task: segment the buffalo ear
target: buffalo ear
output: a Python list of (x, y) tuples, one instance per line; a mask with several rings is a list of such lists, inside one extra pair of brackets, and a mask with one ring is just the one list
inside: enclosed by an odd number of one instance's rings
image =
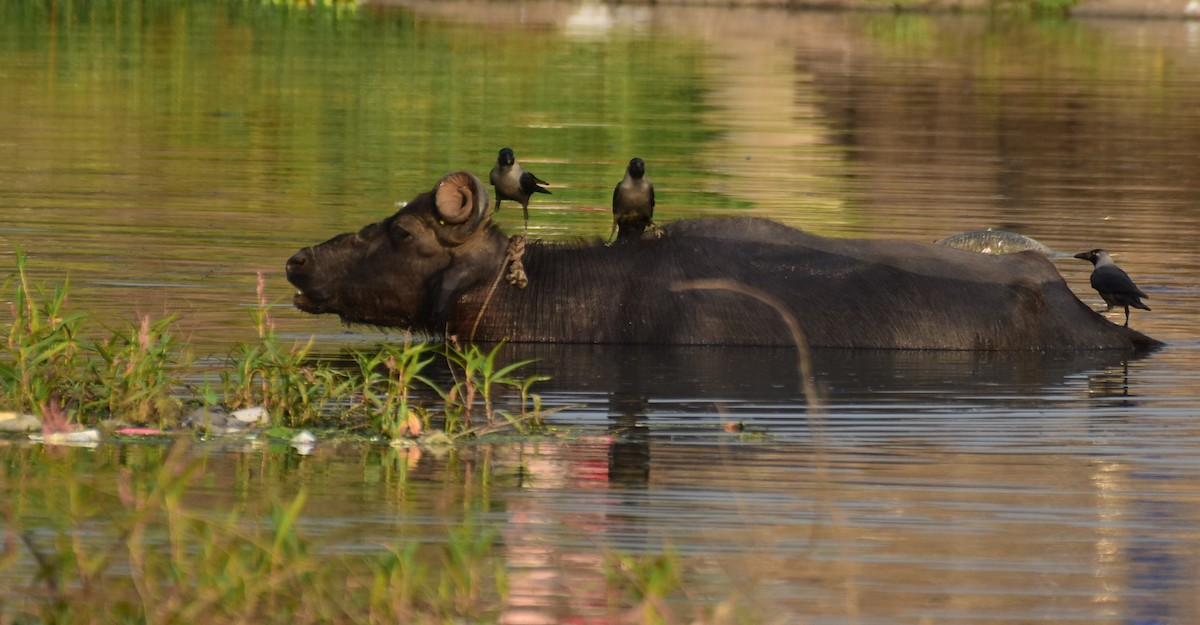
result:
[(460, 171), (446, 175), (437, 184), (434, 189), (435, 206), (437, 215), (441, 222), (456, 226), (481, 219), (486, 213), (490, 201), (485, 187), (476, 177), (469, 173)]
[(481, 181), (470, 173), (461, 171), (448, 174), (437, 183), (432, 192), (434, 203), (434, 212), (437, 222), (435, 229), (438, 239), (444, 244), (455, 246), (463, 244), (488, 221), (490, 201), (486, 188)]

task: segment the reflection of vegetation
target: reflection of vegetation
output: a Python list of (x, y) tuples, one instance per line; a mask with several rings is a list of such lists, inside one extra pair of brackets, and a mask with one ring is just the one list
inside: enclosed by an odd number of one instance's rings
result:
[(992, 5), (995, 10), (1010, 12), (1021, 15), (1026, 15), (1036, 17), (1044, 17), (1063, 18), (1068, 16), (1070, 9), (1080, 3), (1080, 0), (994, 0)]
[[(1012, 76), (1050, 80), (1059, 78), (1086, 83), (1090, 80), (1098, 87), (1105, 87), (1118, 76), (1127, 81), (1130, 75), (1147, 71), (1146, 57), (1137, 50), (1113, 44), (1114, 40), (1077, 21), (1053, 18), (1054, 11), (1046, 8), (1032, 9), (1033, 3), (1013, 2), (1011, 11), (1000, 11), (989, 19), (953, 19), (914, 14), (874, 16), (865, 20), (865, 32), (890, 59), (943, 59), (971, 70), (968, 76), (985, 88), (996, 82), (995, 88), (1020, 87), (1025, 83), (1010, 84)], [(1029, 19), (1021, 13), (1045, 17), (1053, 19)], [(911, 83), (913, 75), (896, 76)]]
[[(464, 168), (485, 176), (500, 146), (511, 145), (523, 159), (553, 158), (555, 165), (545, 176), (557, 190), (553, 200), (574, 206), (605, 207), (629, 157), (642, 155), (658, 168), (655, 180), (677, 207), (729, 206), (729, 200), (695, 187), (702, 166), (693, 148), (713, 132), (700, 121), (702, 52), (697, 42), (665, 36), (616, 36), (610, 41), (573, 40), (551, 32), (444, 24), (397, 9), (345, 12), (350, 3), (245, 1), (62, 3), (60, 10), (49, 10), (42, 0), (0, 2), (0, 56), (17, 60), (11, 84), (38, 85), (22, 98), (23, 106), (38, 107), (37, 98), (48, 98), (64, 129), (78, 119), (110, 120), (91, 124), (72, 143), (87, 165), (107, 169), (124, 156), (106, 146), (127, 146), (146, 155), (201, 151), (230, 162), (222, 184), (273, 190), (298, 197), (353, 198), (356, 205), (383, 207), (422, 190), (447, 171)], [(184, 161), (152, 158), (135, 164), (157, 179), (172, 179), (178, 193), (209, 193), (212, 180), (197, 180)], [(547, 211), (549, 218), (601, 234), (608, 222), (604, 211)], [(315, 203), (291, 207), (297, 221), (332, 208)]]
[[(962, 154), (987, 154), (1003, 165), (973, 165), (959, 175), (975, 193), (994, 193), (1009, 222), (1024, 223), (1038, 212), (1026, 207), (1032, 203), (1076, 203), (1104, 195), (1103, 189), (1077, 180), (1128, 179), (1125, 162), (1129, 154), (1189, 153), (1178, 134), (1194, 109), (1194, 93), (1188, 86), (1195, 68), (1176, 54), (1178, 43), (1170, 39), (1138, 38), (1116, 25), (1050, 17), (1030, 19), (1013, 11), (966, 18), (919, 15), (874, 15), (863, 18), (871, 46), (887, 64), (857, 76), (840, 110), (851, 111), (854, 117), (846, 122), (880, 142), (862, 153), (872, 160), (874, 175), (890, 176), (907, 163), (914, 138), (920, 137), (920, 149), (935, 169), (949, 165)], [(1148, 177), (1166, 186), (1176, 183), (1171, 167), (1147, 166)], [(998, 218), (988, 208), (985, 219)]]
[[(57, 474), (45, 480), (23, 480), (21, 489), (4, 492), (7, 537), (0, 567), (10, 594), (19, 556), (31, 556), (37, 568), (23, 596), (8, 595), (0, 612), (3, 622), (79, 623), (315, 623), (338, 622), (435, 623), (457, 620), (493, 622), (504, 594), (504, 574), (495, 533), (466, 523), (448, 528), (443, 537), (390, 545), (366, 555), (327, 555), (300, 532), (306, 490), (272, 505), (258, 518), (212, 515), (186, 501), (201, 465), (181, 442), (139, 478), (127, 468), (117, 473), (115, 481), (96, 490), (83, 488)], [(34, 474), (51, 468), (56, 459), (27, 454), (14, 464)], [(47, 513), (53, 532), (44, 532), (42, 514)]]
[[(356, 370), (340, 370), (328, 361), (311, 359), (312, 340), (288, 344), (276, 335), (260, 275), (258, 307), (251, 313), (260, 341), (236, 346), (222, 374), (225, 404), (233, 408), (264, 406), (276, 426), (295, 427), (338, 423), (344, 425), (364, 424), (393, 438), (421, 435), (434, 425), (430, 411), (411, 405), (415, 382), (430, 387), (446, 400), (440, 420), (446, 433), (455, 436), (479, 433), (507, 425), (523, 431), (541, 421), (540, 399), (529, 388), (544, 377), (520, 378), (514, 374), (531, 361), (500, 364), (498, 357), (502, 344), (486, 352), (474, 345), (446, 347), (445, 361), (463, 374), (450, 390), (441, 390), (421, 374), (436, 352), (429, 344), (407, 341), (401, 345), (383, 345), (375, 352), (355, 352)], [(192, 357), (169, 333), (173, 316), (154, 322), (143, 316), (137, 326), (115, 331), (108, 340), (84, 347), (77, 338), (85, 316), (66, 314), (67, 287), (63, 284), (50, 291), (28, 281), (25, 255), (17, 254), (17, 271), (4, 282), (3, 296), (11, 295), (13, 320), (0, 353), (1, 407), (47, 414), (51, 405), (62, 405), (80, 422), (93, 423), (108, 419), (167, 427), (177, 425), (184, 402), (178, 396)], [(469, 414), (481, 401), (487, 422), (472, 427)], [(500, 409), (501, 389), (511, 390), (506, 400), (518, 402), (514, 414)], [(209, 391), (191, 401), (210, 405), (217, 402)]]
[(865, 27), (866, 33), (879, 44), (883, 52), (888, 55), (903, 56), (909, 58), (923, 58), (929, 56), (934, 50), (935, 43), (934, 39), (933, 22), (925, 16), (908, 14), (901, 14), (867, 20)]
[[(529, 562), (501, 538), (492, 488), (515, 485), (492, 465), (489, 446), (451, 450), (434, 478), (417, 476), (417, 467), (430, 464), (417, 449), (376, 449), (341, 464), (320, 456), (289, 467), (296, 454), (264, 447), (212, 457), (185, 438), (173, 445), (107, 445), (95, 450), (25, 447), (10, 448), (0, 469), (0, 536), (0, 623), (400, 623), (497, 622), (508, 606), (524, 611), (537, 606), (509, 601), (511, 576), (529, 573)], [(690, 623), (763, 622), (759, 619), (673, 614), (671, 608), (687, 590), (689, 561), (670, 549), (634, 554), (605, 548), (564, 545), (553, 567), (582, 567), (597, 575), (594, 596), (578, 609), (608, 610), (615, 623)], [(383, 521), (346, 518), (363, 510), (330, 508), (341, 500), (320, 483), (332, 474), (365, 487), (378, 479), (378, 487), (355, 490)]]
[(619, 602), (634, 604), (639, 614), (636, 622), (650, 624), (677, 622), (665, 600), (680, 586), (681, 578), (679, 557), (672, 551), (668, 550), (660, 554), (644, 555), (613, 553), (607, 555), (605, 563), (605, 574), (608, 586), (620, 596)]
[(286, 8), (291, 7), (307, 10), (320, 9), (333, 9), (340, 15), (351, 15), (356, 14), (359, 10), (359, 0), (261, 0), (262, 4), (267, 5)]

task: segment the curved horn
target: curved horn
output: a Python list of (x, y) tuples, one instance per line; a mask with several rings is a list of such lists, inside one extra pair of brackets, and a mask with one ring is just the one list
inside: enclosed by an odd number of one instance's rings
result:
[(464, 223), (472, 217), (476, 204), (476, 184), (471, 175), (465, 172), (456, 172), (446, 176), (440, 181), (435, 189), (435, 204), (438, 217), (446, 223), (456, 225)]

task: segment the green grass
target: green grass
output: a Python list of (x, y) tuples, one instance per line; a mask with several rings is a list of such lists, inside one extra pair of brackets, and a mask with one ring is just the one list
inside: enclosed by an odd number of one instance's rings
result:
[(3, 301), (11, 301), (10, 309), (11, 321), (7, 328), (7, 340), (0, 358), (0, 379), (3, 383), (3, 402), (11, 410), (44, 412), (52, 399), (78, 393), (82, 362), (80, 358), (82, 347), (78, 338), (84, 315), (66, 314), (67, 283), (58, 284), (51, 291), (30, 282), (26, 269), (26, 256), (17, 254), (16, 271), (3, 282)]
[[(221, 405), (230, 409), (258, 406), (265, 408), (275, 429), (331, 428), (401, 439), (419, 438), (437, 430), (453, 439), (514, 427), (523, 434), (536, 431), (545, 413), (532, 387), (546, 377), (518, 375), (531, 361), (504, 363), (501, 343), (486, 351), (476, 345), (436, 344), (412, 340), (350, 352), (354, 367), (341, 367), (313, 356), (313, 340), (287, 341), (277, 336), (261, 274), (258, 281), (258, 303), (249, 316), (259, 340), (235, 345), (219, 367), (220, 391), (207, 384), (199, 390), (185, 382), (194, 372), (195, 356), (171, 331), (174, 315), (155, 320), (144, 316), (126, 327), (108, 331), (107, 339), (82, 341), (87, 315), (67, 312), (68, 284), (47, 288), (29, 281), (26, 256), (18, 252), (15, 271), (3, 281), (0, 298), (11, 302), (6, 341), (0, 348), (0, 409), (32, 413), (88, 426), (108, 422), (173, 429), (192, 407)], [(448, 388), (439, 388), (423, 373), (434, 364), (450, 369), (454, 380)], [(414, 398), (426, 397), (424, 406)]]
[[(487, 508), (488, 488), (475, 489), (482, 499), (467, 498), (439, 536), (417, 535), (351, 553), (333, 551), (301, 532), (308, 495), (303, 485), (289, 494), (256, 495), (271, 503), (264, 511), (240, 505), (219, 513), (189, 494), (193, 483), (209, 489), (203, 458), (191, 453), (193, 436), (177, 436), (170, 448), (136, 445), (128, 463), (108, 464), (93, 477), (73, 450), (15, 447), (0, 467), (11, 478), (0, 482), (0, 577), (10, 586), (0, 594), (0, 623), (210, 623), (493, 623), (499, 621), (508, 593), (505, 547), (498, 529), (475, 518)], [(194, 356), (170, 329), (176, 317), (143, 318), (86, 342), (87, 315), (67, 312), (68, 284), (47, 288), (29, 281), (25, 256), (18, 253), (16, 270), (1, 284), (0, 299), (12, 302), (4, 346), (0, 347), (0, 408), (41, 413), (47, 423), (90, 425), (112, 420), (174, 429), (182, 413), (196, 405), (266, 406), (272, 421), (266, 435), (308, 425), (363, 430), (393, 439), (416, 439), (434, 433), (451, 441), (504, 429), (535, 433), (545, 412), (532, 387), (546, 378), (519, 374), (531, 361), (503, 362), (503, 344), (488, 346), (406, 341), (351, 353), (352, 366), (340, 366), (312, 357), (312, 340), (286, 341), (276, 335), (260, 277), (259, 304), (250, 315), (258, 340), (236, 346), (220, 366), (221, 389), (192, 386)], [(673, 614), (669, 599), (684, 588), (679, 557), (670, 551), (660, 554), (605, 553), (609, 609), (629, 623), (752, 622), (743, 618)], [(436, 365), (448, 369), (451, 381), (442, 389), (425, 372)], [(487, 473), (471, 480), (487, 484)]]
[(173, 315), (153, 322), (148, 316), (142, 316), (138, 324), (114, 331), (107, 341), (93, 343), (83, 354), (87, 355), (85, 379), (88, 385), (80, 407), (80, 413), (117, 415), (131, 423), (139, 425), (155, 425), (163, 429), (177, 422), (184, 403), (173, 391), (179, 386), (178, 371), (192, 362), (191, 354), (180, 345), (170, 331)]
[[(456, 382), (443, 397), (446, 401), (447, 433), (466, 433), (472, 431), (472, 412), (475, 406), (482, 403), (484, 422), (480, 427), (486, 430), (495, 429), (498, 424), (498, 416), (505, 420), (501, 423), (512, 426), (522, 433), (529, 432), (528, 425), (537, 425), (541, 420), (530, 419), (526, 408), (531, 399), (529, 389), (534, 383), (548, 379), (540, 376), (521, 378), (513, 376), (517, 370), (533, 362), (528, 360), (502, 365), (496, 361), (504, 343), (495, 344), (488, 352), (473, 344), (469, 344), (464, 347), (455, 342), (446, 343), (445, 357)], [(497, 398), (505, 387), (518, 392), (520, 412), (516, 414), (498, 409)], [(541, 414), (540, 400), (536, 396), (532, 396), (534, 407), (532, 414)]]
[(437, 387), (420, 373), (433, 362), (432, 347), (425, 343), (415, 343), (407, 336), (402, 345), (387, 345), (375, 352), (356, 350), (351, 354), (358, 368), (353, 381), (358, 387), (356, 397), (361, 409), (376, 429), (387, 434), (394, 439), (406, 436), (417, 436), (431, 428), (428, 410), (418, 410), (410, 400), (414, 384), (420, 383), (432, 388)]

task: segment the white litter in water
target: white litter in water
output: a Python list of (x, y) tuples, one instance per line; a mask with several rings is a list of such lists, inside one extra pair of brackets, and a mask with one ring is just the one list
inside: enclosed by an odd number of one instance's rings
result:
[(290, 441), (293, 444), (313, 444), (317, 440), (314, 434), (306, 430), (304, 430), (296, 434)]
[(256, 423), (269, 421), (269, 412), (263, 407), (255, 407), (240, 409), (231, 413), (231, 416), (243, 423)]

